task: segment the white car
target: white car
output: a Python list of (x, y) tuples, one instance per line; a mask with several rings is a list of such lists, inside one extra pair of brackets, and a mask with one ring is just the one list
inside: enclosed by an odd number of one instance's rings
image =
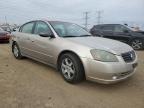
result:
[(90, 80), (102, 83), (108, 84), (118, 82), (128, 78), (128, 77), (132, 76), (136, 69), (137, 63), (137, 56), (134, 50), (128, 45), (121, 42), (109, 39), (98, 37), (94, 37), (89, 33), (81, 27), (75, 24), (66, 22), (55, 21), (35, 20), (36, 21), (31, 21), (21, 26), (18, 32), (13, 32), (11, 40), (12, 51), (16, 59), (20, 59), (24, 56), (28, 57), (46, 64), (58, 69), (65, 80), (70, 83), (76, 83), (81, 81), (84, 79)]

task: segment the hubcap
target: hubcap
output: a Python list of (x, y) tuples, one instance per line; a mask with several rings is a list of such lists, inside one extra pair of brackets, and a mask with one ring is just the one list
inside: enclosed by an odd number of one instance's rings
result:
[(15, 57), (18, 57), (19, 51), (16, 45), (14, 45), (13, 54), (14, 52)]
[(134, 40), (132, 43), (132, 47), (135, 49), (140, 49), (142, 46), (142, 42), (139, 40)]
[(72, 60), (68, 59), (70, 58), (66, 58), (64, 59), (63, 60), (61, 66), (62, 74), (63, 74), (65, 78), (70, 79), (72, 79), (74, 76), (75, 72), (75, 68), (73, 64)]

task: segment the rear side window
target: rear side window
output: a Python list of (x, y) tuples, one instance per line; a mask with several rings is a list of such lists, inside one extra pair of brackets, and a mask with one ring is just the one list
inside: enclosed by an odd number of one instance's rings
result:
[(24, 25), (23, 26), (20, 31), (24, 33), (32, 33), (33, 28), (34, 24), (34, 22), (29, 22), (31, 23), (28, 23)]
[(114, 26), (108, 25), (110, 26), (104, 26), (101, 28), (105, 31), (113, 31), (114, 30)]

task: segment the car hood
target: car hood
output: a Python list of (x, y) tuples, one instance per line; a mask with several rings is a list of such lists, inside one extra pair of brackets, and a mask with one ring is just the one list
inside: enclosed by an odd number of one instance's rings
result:
[(130, 46), (126, 44), (115, 40), (103, 38), (101, 37), (75, 37), (73, 38), (66, 38), (69, 40), (78, 44), (79, 44), (92, 48), (90, 49), (95, 49), (104, 50), (110, 52), (114, 54), (121, 55), (123, 53), (133, 50), (131, 46), (130, 48)]

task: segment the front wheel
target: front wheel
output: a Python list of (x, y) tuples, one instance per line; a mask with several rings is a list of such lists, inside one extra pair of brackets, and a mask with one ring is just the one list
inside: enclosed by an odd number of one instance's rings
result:
[(59, 65), (59, 69), (61, 73), (61, 74), (66, 81), (70, 83), (77, 83), (83, 80), (84, 78), (84, 70), (81, 62), (79, 58), (75, 55), (71, 53), (65, 53), (67, 54), (63, 54), (60, 58)]
[(132, 48), (136, 50), (140, 50), (143, 49), (144, 44), (143, 41), (144, 40), (138, 39), (133, 39), (131, 42), (131, 44)]

